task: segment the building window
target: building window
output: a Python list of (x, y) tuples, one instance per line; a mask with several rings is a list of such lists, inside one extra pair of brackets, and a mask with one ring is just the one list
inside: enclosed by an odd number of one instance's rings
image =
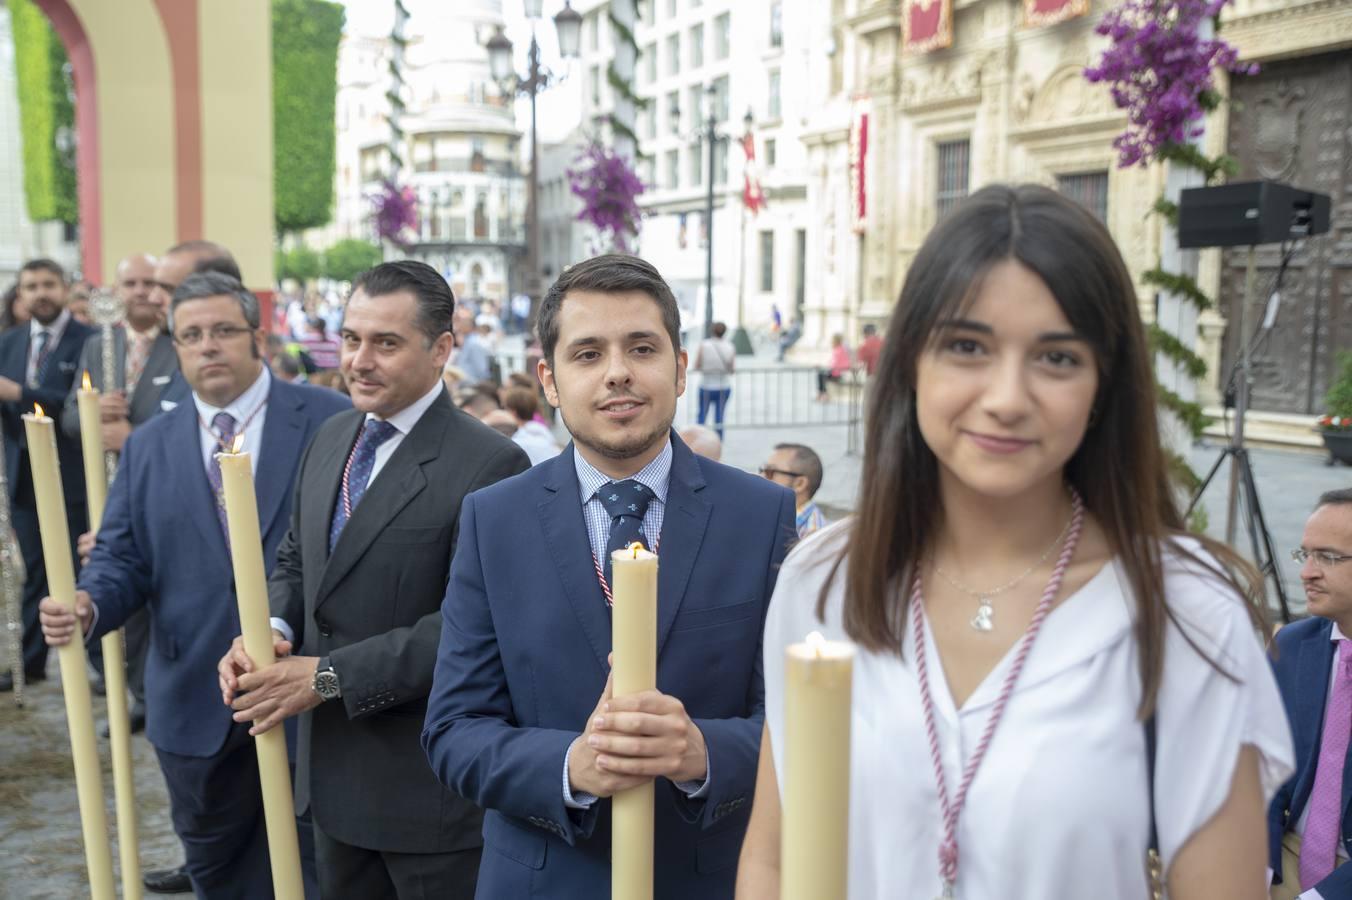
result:
[(729, 117), (729, 77), (725, 75), (719, 77), (713, 82), (714, 92), (714, 115), (717, 122), (726, 122)]
[(668, 150), (665, 155), (665, 188), (675, 190), (679, 185), (679, 150)]
[(675, 75), (679, 74), (680, 68), (680, 37), (679, 33), (673, 33), (667, 37), (666, 42), (667, 65), (666, 70), (666, 75)]
[(667, 0), (666, 7), (666, 14), (668, 18), (674, 18), (677, 14), (677, 0)]
[[(666, 96), (666, 104), (667, 114), (665, 120), (674, 133), (679, 132), (681, 125), (676, 111), (679, 111), (679, 105), (678, 92), (674, 91), (669, 91)], [(698, 117), (698, 108), (687, 112), (687, 114)]]
[(772, 138), (764, 141), (764, 162), (766, 170), (772, 168), (776, 165), (777, 157), (777, 140)]
[(687, 95), (688, 111), (694, 118), (696, 128), (703, 129), (709, 111), (703, 107), (702, 100), (703, 90), (701, 86), (697, 84), (687, 87)]
[(703, 141), (698, 141), (690, 145), (688, 158), (689, 162), (688, 172), (690, 185), (696, 187), (701, 186), (703, 179)]
[(486, 163), (484, 155), (484, 141), (480, 138), (474, 138), (471, 142), (471, 149), (470, 170), (473, 172), (484, 172), (486, 168)]
[(652, 105), (650, 105), (641, 109), (638, 114), (639, 120), (639, 132), (645, 140), (653, 140), (656, 136), (656, 131), (655, 126), (656, 118), (655, 111)]
[(594, 51), (598, 49), (600, 13), (588, 15), (586, 22), (585, 34), (586, 42), (585, 51)]
[(1108, 171), (1092, 172), (1057, 176), (1057, 187), (1062, 194), (1086, 207), (1102, 222), (1107, 221), (1108, 188)]
[(600, 104), (600, 67), (597, 65), (591, 67), (589, 73), (590, 96), (592, 105), (596, 106)]
[(769, 119), (776, 120), (781, 119), (781, 73), (779, 69), (771, 69), (768, 74), (768, 89), (767, 112)]
[(760, 283), (759, 288), (762, 293), (768, 293), (774, 291), (774, 231), (760, 231), (759, 236)]
[(488, 217), (486, 208), (487, 200), (487, 194), (480, 193), (476, 200), (473, 217), (473, 226), (475, 239), (486, 239), (488, 236)]
[(938, 173), (936, 200), (937, 219), (941, 219), (969, 194), (970, 140), (964, 139), (955, 141), (944, 142), (937, 145)]
[(637, 2), (636, 5), (639, 17), (642, 23), (651, 27), (654, 23), (656, 0), (646, 0), (646, 2)]
[(782, 0), (773, 0), (770, 6), (770, 28), (769, 41), (772, 48), (781, 48), (783, 43), (782, 18), (783, 8)]
[(657, 78), (657, 48), (655, 44), (651, 44), (643, 49), (643, 57), (644, 79), (647, 84), (651, 84), (655, 82)]
[(691, 68), (698, 68), (704, 64), (704, 28), (702, 24), (698, 24), (690, 30), (689, 39), (690, 62)]
[(715, 146), (713, 171), (715, 183), (721, 186), (726, 184), (728, 179), (727, 152), (728, 146), (726, 139), (720, 137)]
[(655, 163), (652, 157), (643, 157), (640, 162), (640, 166), (639, 170), (641, 179), (646, 188), (656, 188)]
[(726, 60), (730, 54), (730, 14), (725, 12), (717, 17), (714, 22), (714, 60)]

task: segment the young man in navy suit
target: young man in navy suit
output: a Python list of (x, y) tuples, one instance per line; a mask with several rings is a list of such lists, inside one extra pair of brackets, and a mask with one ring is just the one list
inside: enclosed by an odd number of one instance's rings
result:
[(1270, 864), (1274, 872), (1273, 900), (1298, 897), (1307, 900), (1352, 900), (1352, 866), (1344, 866), (1352, 849), (1352, 815), (1348, 815), (1352, 791), (1352, 774), (1349, 738), (1352, 733), (1352, 591), (1352, 488), (1324, 493), (1307, 522), (1297, 557), (1311, 617), (1285, 627), (1276, 635), (1273, 664), (1293, 733), (1297, 766), (1295, 776), (1276, 794), (1269, 811)]
[[(62, 266), (48, 259), (34, 259), (22, 265), (18, 281), (19, 300), (27, 304), (33, 317), (26, 326), (14, 328), (0, 337), (0, 423), (3, 427), (6, 471), (10, 492), (12, 521), (27, 573), (22, 606), (23, 630), (23, 662), (27, 682), (45, 680), (48, 651), (38, 624), (38, 604), (48, 589), (22, 415), (33, 412), (35, 404), (40, 404), (47, 415), (57, 419), (77, 374), (77, 362), (91, 328), (73, 319), (67, 307), (68, 287)], [(87, 511), (80, 442), (58, 431), (56, 439), (69, 531), (73, 538), (87, 529)], [(0, 692), (13, 690), (11, 674), (0, 674)], [(97, 644), (91, 648), (96, 661), (102, 661)]]
[[(574, 442), (557, 457), (467, 498), (443, 608), (441, 642), (422, 742), (442, 783), (486, 808), (477, 898), (610, 896), (611, 795), (656, 780), (655, 877), (658, 900), (732, 898), (736, 863), (751, 804), (763, 714), (760, 634), (779, 565), (795, 533), (793, 494), (780, 486), (694, 455), (671, 430), (677, 400), (685, 388), (686, 352), (679, 347), (678, 312), (671, 290), (652, 266), (632, 256), (601, 256), (573, 266), (553, 285), (541, 304), (538, 325), (545, 357), (537, 369), (549, 402), (559, 410)], [(608, 680), (611, 633), (606, 564), (610, 550), (636, 539), (659, 553), (657, 691), (613, 698)]]
[[(78, 581), (77, 610), (87, 641), (95, 642), (144, 606), (151, 610), (151, 637), (146, 666), (147, 736), (156, 749), (169, 791), (173, 825), (185, 848), (187, 867), (196, 896), (210, 900), (251, 900), (273, 896), (255, 750), (246, 724), (237, 724), (219, 701), (216, 666), (240, 628), (215, 454), (239, 437), (253, 459), (265, 563), (270, 571), (288, 524), (294, 483), (305, 448), (326, 419), (351, 406), (338, 392), (274, 380), (260, 358), (264, 339), (257, 299), (232, 277), (212, 272), (189, 276), (173, 294), (169, 325), (191, 398), (140, 426), (128, 437), (93, 551)], [(49, 645), (67, 644), (74, 632), (75, 616), (50, 599), (42, 600), (42, 623)], [(312, 865), (305, 867), (308, 896), (317, 896)], [(302, 830), (302, 852), (313, 843)]]

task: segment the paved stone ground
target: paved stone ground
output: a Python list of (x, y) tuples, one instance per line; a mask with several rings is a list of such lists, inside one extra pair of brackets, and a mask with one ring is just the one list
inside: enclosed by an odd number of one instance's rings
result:
[[(26, 688), (24, 709), (15, 709), (11, 694), (0, 694), (0, 849), (0, 897), (4, 900), (71, 900), (88, 896), (87, 877), (58, 663), (54, 657), (48, 662), (49, 680)], [(182, 852), (169, 820), (167, 795), (153, 750), (142, 734), (132, 739), (141, 869), (169, 868), (182, 862)], [(114, 866), (118, 866), (117, 836), (108, 742), (100, 737), (99, 748), (104, 765), (103, 781)], [(100, 728), (106, 714), (103, 697), (95, 696), (95, 717)]]

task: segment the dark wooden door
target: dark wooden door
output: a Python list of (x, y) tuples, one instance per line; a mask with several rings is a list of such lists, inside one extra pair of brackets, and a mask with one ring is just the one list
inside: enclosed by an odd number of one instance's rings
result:
[[(1331, 232), (1301, 242), (1283, 279), (1278, 319), (1270, 333), (1254, 342), (1252, 409), (1288, 413), (1320, 413), (1338, 352), (1352, 350), (1352, 56), (1331, 54), (1266, 64), (1258, 75), (1234, 77), (1232, 84), (1233, 105), (1228, 136), (1230, 152), (1239, 162), (1240, 170), (1234, 181), (1268, 179), (1327, 194), (1333, 199)], [(1243, 296), (1248, 249), (1234, 248), (1224, 251), (1220, 302), (1228, 320), (1223, 346), (1222, 388), (1233, 367), (1239, 347), (1238, 315)], [(1254, 296), (1245, 311), (1245, 333), (1252, 337), (1260, 324), (1281, 256), (1280, 246), (1259, 246)]]

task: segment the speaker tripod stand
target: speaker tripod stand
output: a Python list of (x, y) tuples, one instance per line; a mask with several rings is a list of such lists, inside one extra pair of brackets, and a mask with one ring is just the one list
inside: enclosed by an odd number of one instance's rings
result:
[(1248, 252), (1244, 296), (1238, 312), (1239, 358), (1236, 363), (1235, 376), (1237, 380), (1235, 422), (1230, 444), (1223, 448), (1192, 500), (1187, 510), (1188, 518), (1225, 462), (1230, 462), (1226, 528), (1226, 542), (1234, 548), (1241, 513), (1249, 540), (1251, 557), (1263, 578), (1265, 604), (1267, 579), (1271, 578), (1282, 621), (1287, 624), (1293, 619), (1281, 574), (1271, 533), (1267, 526), (1248, 451), (1244, 444), (1244, 422), (1248, 407), (1251, 367), (1250, 348), (1245, 331), (1245, 318), (1248, 305), (1252, 301), (1256, 271), (1256, 248), (1250, 245)]

